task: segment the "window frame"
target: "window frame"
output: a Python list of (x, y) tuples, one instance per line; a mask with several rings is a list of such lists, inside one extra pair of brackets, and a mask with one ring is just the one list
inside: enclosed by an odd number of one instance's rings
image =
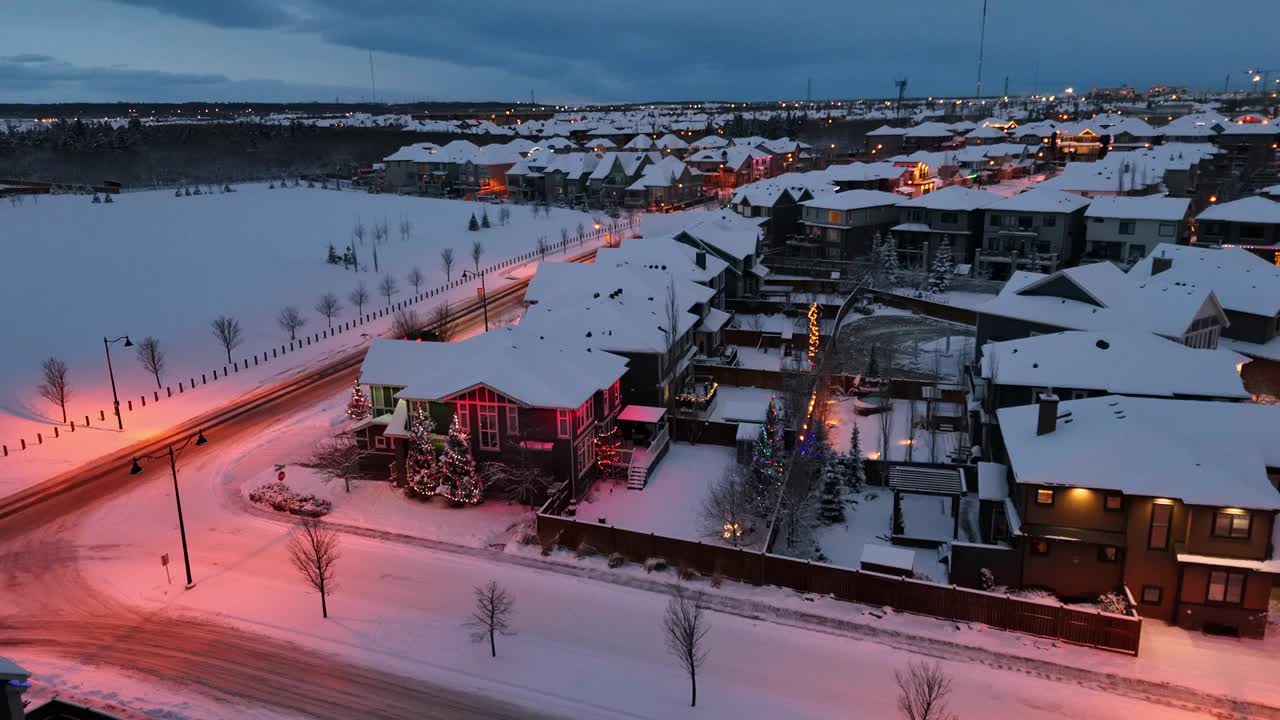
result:
[(459, 426), (462, 431), (469, 434), (471, 431), (470, 420), (468, 408), (468, 403), (462, 402), (455, 403), (454, 412), (459, 421)]
[(1123, 220), (1118, 223), (1118, 235), (1131, 236), (1136, 235), (1136, 221), (1132, 220)]
[(1177, 223), (1171, 223), (1161, 222), (1158, 227), (1158, 237), (1176, 237)]
[[(1207, 604), (1228, 605), (1242, 605), (1247, 587), (1248, 573), (1241, 571), (1237, 571), (1222, 569), (1211, 569), (1207, 578), (1205, 596)], [(1222, 590), (1222, 599), (1216, 599), (1212, 597), (1215, 575), (1222, 576), (1221, 586)], [(1239, 578), (1238, 595), (1235, 600), (1230, 599), (1231, 593), (1231, 582), (1232, 578)]]
[[(1158, 503), (1152, 502), (1151, 515), (1149, 519), (1148, 538), (1148, 549), (1157, 551), (1168, 550), (1170, 545), (1171, 529), (1173, 517), (1174, 505), (1170, 503)], [(1157, 508), (1168, 508), (1168, 516), (1162, 524), (1157, 524), (1156, 520)], [(1157, 528), (1163, 528), (1163, 538), (1160, 545), (1154, 544), (1154, 536)]]
[[(1252, 533), (1252, 513), (1247, 511), (1240, 513), (1230, 512), (1223, 510), (1215, 510), (1210, 531), (1211, 536), (1218, 539), (1239, 540), (1250, 540)], [(1236, 518), (1243, 518), (1245, 523), (1243, 535), (1236, 534)], [(1228, 527), (1226, 533), (1220, 533), (1218, 526), (1220, 517), (1228, 520)]]
[[(1050, 507), (1054, 506), (1056, 498), (1056, 491), (1052, 488), (1042, 488), (1036, 488), (1035, 504), (1041, 506), (1046, 506)], [(1044, 497), (1043, 493), (1047, 493), (1048, 500), (1046, 501), (1042, 498)]]
[[(1109, 512), (1123, 512), (1125, 508), (1124, 494), (1120, 492), (1106, 492), (1104, 495), (1104, 511)], [(1112, 508), (1111, 503), (1113, 499), (1117, 501), (1116, 506)]]
[(572, 437), (572, 423), (573, 411), (568, 409), (556, 408), (556, 429), (558, 438), (568, 438)]
[[(498, 419), (498, 405), (491, 403), (477, 403), (477, 436), (480, 450), (487, 451), (497, 451), (501, 449)], [(491, 428), (486, 428), (486, 418), (490, 419), (492, 424)]]
[(506, 434), (510, 436), (519, 436), (519, 406), (510, 404), (505, 406), (506, 425), (507, 429)]
[(387, 445), (386, 438), (380, 434), (374, 437), (374, 448), (380, 450), (387, 449)]
[(1029, 548), (1032, 555), (1042, 557), (1047, 557), (1050, 553), (1050, 542), (1045, 539), (1032, 539)]
[[(1121, 559), (1121, 554), (1118, 546), (1113, 546), (1105, 545), (1099, 547), (1098, 554), (1098, 560), (1100, 563), (1111, 564), (1119, 563)], [(1109, 553), (1112, 557), (1107, 557)]]
[[(1140, 593), (1139, 600), (1140, 604), (1147, 605), (1161, 605), (1163, 596), (1163, 587), (1156, 585), (1143, 585)], [(1148, 592), (1153, 590), (1155, 591), (1155, 600), (1148, 599)]]

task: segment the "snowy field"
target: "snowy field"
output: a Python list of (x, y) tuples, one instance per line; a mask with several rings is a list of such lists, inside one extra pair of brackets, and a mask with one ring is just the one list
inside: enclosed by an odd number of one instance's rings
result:
[[(268, 190), (265, 186), (242, 186), (235, 192), (176, 198), (169, 192), (126, 193), (111, 204), (91, 204), (85, 196), (48, 196), (16, 206), (0, 205), (0, 223), (5, 229), (7, 260), (0, 268), (0, 300), (6, 308), (6, 341), (0, 348), (0, 443), (9, 446), (10, 457), (0, 457), (0, 495), (163, 429), (282, 376), (300, 366), (320, 363), (362, 342), (359, 332), (347, 333), (233, 377), (209, 403), (211, 384), (179, 396), (176, 384), (221, 370), (227, 358), (210, 331), (210, 321), (220, 313), (236, 317), (243, 330), (243, 343), (232, 353), (235, 360), (288, 343), (288, 334), (277, 325), (277, 314), (286, 304), (298, 307), (307, 322), (298, 335), (316, 333), (328, 324), (313, 308), (322, 294), (333, 291), (344, 306), (334, 321), (354, 320), (357, 313), (347, 295), (362, 281), (370, 294), (365, 313), (388, 305), (377, 288), (384, 273), (392, 275), (398, 287), (391, 301), (405, 300), (415, 293), (406, 276), (415, 266), (423, 272), (422, 292), (445, 284), (440, 251), (452, 247), (456, 259), (451, 278), (473, 265), (470, 254), (473, 241), (483, 243), (482, 267), (533, 251), (539, 238), (558, 243), (562, 227), (575, 234), (579, 223), (591, 229), (592, 216), (559, 208), (535, 218), (530, 207), (513, 206), (509, 225), (497, 225), (497, 208), (468, 202), (298, 188)], [(156, 382), (139, 364), (134, 348), (112, 345), (113, 366), (130, 437), (117, 436), (110, 414), (111, 400), (102, 340), (128, 334), (136, 343), (148, 335), (158, 338), (167, 363), (162, 379), (178, 399), (169, 400), (161, 389), (163, 413), (140, 409), (140, 395), (157, 391)], [(54, 406), (36, 395), (41, 361), (53, 355), (69, 366), (71, 394), (68, 411), (82, 432), (51, 442), (53, 424), (62, 418)], [(366, 227), (365, 245), (355, 244), (367, 272), (358, 273), (324, 262), (331, 242), (341, 252), (358, 220)], [(372, 270), (372, 226), (386, 222), (391, 236), (378, 246), (380, 274)], [(487, 206), (494, 227), (468, 232), (468, 219)], [(443, 295), (458, 303), (476, 296), (470, 282)], [(489, 276), (490, 292), (514, 278), (511, 268)], [(43, 434), (47, 445), (19, 453), (20, 437), (34, 447), (37, 431)], [(412, 226), (409, 238), (401, 240), (399, 226), (403, 218)], [(384, 332), (390, 318), (361, 332)], [(83, 416), (90, 415), (92, 432), (83, 432)], [(417, 307), (425, 317), (429, 302)]]
[(698, 514), (707, 490), (735, 460), (735, 448), (713, 445), (693, 445), (674, 442), (643, 490), (628, 490), (624, 482), (602, 482), (595, 485), (587, 501), (578, 505), (578, 521), (596, 523), (603, 517), (604, 524), (628, 530), (693, 541), (709, 542), (709, 538), (700, 530)]

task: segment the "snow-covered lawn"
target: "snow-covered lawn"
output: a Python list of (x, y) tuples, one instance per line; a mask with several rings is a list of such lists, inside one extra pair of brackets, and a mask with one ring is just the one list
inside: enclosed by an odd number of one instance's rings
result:
[[(963, 440), (963, 432), (931, 432), (923, 427), (928, 404), (923, 400), (894, 399), (889, 419), (889, 436), (887, 442), (882, 442), (882, 413), (863, 415), (856, 413), (857, 400), (852, 397), (828, 402), (826, 420), (833, 448), (841, 452), (849, 452), (852, 428), (856, 422), (859, 432), (861, 449), (865, 458), (880, 459), (887, 452), (885, 459), (892, 461), (946, 462), (948, 456)], [(935, 413), (953, 416), (961, 411), (956, 404), (937, 402), (935, 406)], [(862, 402), (878, 402), (878, 398), (868, 397)], [(915, 427), (912, 423), (913, 406), (915, 415)]]
[[(509, 225), (497, 225), (497, 207), (466, 202), (301, 188), (273, 189), (251, 184), (231, 193), (175, 198), (171, 192), (126, 193), (111, 204), (91, 204), (85, 196), (49, 196), (0, 209), (8, 256), (0, 269), (0, 301), (8, 310), (0, 356), (0, 444), (8, 445), (9, 457), (0, 457), (0, 496), (151, 435), (306, 367), (314, 366), (367, 342), (365, 335), (386, 332), (390, 316), (213, 382), (213, 370), (221, 372), (227, 357), (211, 333), (210, 320), (223, 313), (239, 320), (244, 341), (232, 354), (235, 361), (288, 344), (288, 335), (276, 323), (282, 307), (295, 305), (307, 320), (299, 335), (321, 332), (328, 324), (313, 308), (322, 294), (333, 291), (344, 306), (334, 323), (352, 320), (358, 315), (347, 295), (362, 281), (369, 292), (365, 313), (388, 306), (377, 285), (389, 273), (399, 286), (391, 301), (403, 301), (415, 294), (406, 276), (415, 266), (423, 272), (422, 292), (445, 284), (440, 250), (451, 247), (456, 258), (451, 277), (472, 266), (471, 243), (482, 242), (481, 268), (533, 251), (539, 238), (558, 243), (562, 227), (576, 235), (578, 223), (591, 230), (592, 216), (559, 208), (535, 217), (530, 207), (513, 206)], [(127, 334), (136, 342), (149, 335), (158, 338), (167, 358), (163, 384), (174, 388), (172, 400), (160, 389), (161, 403), (154, 403), (155, 380), (140, 366), (133, 348), (112, 345), (113, 368), (127, 427), (123, 434), (115, 430), (102, 338)], [(53, 439), (53, 424), (62, 417), (50, 403), (36, 395), (41, 361), (52, 355), (68, 363), (71, 389), (68, 416), (79, 419), (77, 432)], [(358, 273), (324, 262), (330, 243), (342, 252), (358, 219), (366, 228), (365, 244), (354, 243), (369, 271)], [(532, 263), (491, 273), (486, 284), (490, 292), (532, 272)], [(386, 222), (391, 236), (378, 247), (380, 273), (372, 271), (372, 225)], [(476, 297), (475, 283), (463, 283), (438, 296), (456, 303)], [(470, 233), (466, 222), (487, 207), (493, 227)], [(401, 241), (399, 227), (402, 217), (412, 225), (411, 237)], [(415, 306), (420, 317), (425, 317), (436, 298)], [(198, 388), (177, 392), (194, 377)], [(84, 415), (90, 415), (91, 429), (83, 429)]]
[[(769, 401), (777, 395), (776, 391), (765, 388), (719, 385), (715, 399), (706, 418), (709, 422), (728, 422), (732, 423), (745, 422), (763, 422), (767, 412)], [(781, 398), (776, 401), (781, 405)]]
[(745, 368), (775, 371), (780, 371), (784, 358), (779, 347), (766, 347), (758, 348), (738, 345), (733, 347), (738, 352), (739, 366)]
[(725, 468), (736, 461), (734, 448), (714, 445), (691, 445), (687, 443), (672, 443), (666, 456), (662, 459), (643, 490), (628, 490), (624, 482), (598, 482), (590, 494), (590, 499), (578, 506), (577, 517), (580, 522), (596, 523), (603, 519), (603, 524), (628, 530), (693, 541), (708, 541), (707, 536), (700, 531), (699, 512), (708, 488), (721, 477)]
[[(885, 489), (870, 487), (855, 496), (857, 503), (846, 508), (846, 523), (820, 526), (815, 533), (815, 540), (829, 564), (860, 569), (863, 548), (867, 543), (891, 546), (892, 510), (893, 504), (892, 493)], [(913, 572), (922, 578), (945, 583), (948, 578), (948, 568), (940, 559), (939, 549), (896, 546), (914, 552)], [(904, 496), (904, 506), (911, 496)], [(904, 523), (908, 510), (904, 507)]]

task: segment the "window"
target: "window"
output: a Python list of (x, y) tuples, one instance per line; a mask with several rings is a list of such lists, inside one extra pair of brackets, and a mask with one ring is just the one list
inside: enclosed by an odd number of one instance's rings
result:
[(620, 381), (616, 381), (610, 388), (610, 397), (611, 395), (610, 407), (615, 411), (620, 409)]
[(1033, 555), (1046, 556), (1049, 554), (1049, 542), (1046, 540), (1034, 540), (1031, 544), (1031, 551)]
[(1242, 603), (1246, 577), (1245, 573), (1220, 570), (1212, 570), (1209, 575), (1208, 586), (1206, 598), (1210, 602), (1230, 604), (1238, 604)]
[(1104, 501), (1104, 509), (1107, 511), (1122, 511), (1124, 508), (1124, 499), (1123, 494), (1116, 492), (1118, 493), (1106, 493)]
[(1221, 222), (1208, 222), (1203, 224), (1202, 229), (1205, 235), (1223, 235), (1223, 227)]
[(375, 448), (380, 449), (385, 449), (387, 445), (386, 444), (386, 438), (380, 435), (375, 437)]
[(557, 429), (557, 437), (567, 438), (571, 436), (571, 411), (563, 409), (556, 409)]
[(1239, 224), (1239, 235), (1241, 239), (1259, 240), (1264, 237), (1264, 226), (1256, 224)]
[(1028, 215), (1024, 215), (1022, 216), (1018, 216), (1016, 220), (1017, 227), (1021, 230), (1031, 230), (1034, 225), (1032, 216)]
[(400, 388), (389, 386), (374, 385), (370, 387), (371, 403), (374, 417), (375, 416), (393, 412), (396, 402), (394, 395)]
[(1219, 511), (1214, 513), (1214, 521), (1212, 531), (1213, 537), (1240, 539), (1246, 539), (1250, 537), (1251, 527), (1251, 514), (1243, 511)]
[(958, 223), (959, 219), (958, 213), (952, 212), (944, 212), (940, 214), (940, 222), (944, 224), (954, 224)]
[(1099, 562), (1108, 563), (1116, 563), (1119, 559), (1119, 549), (1114, 546), (1104, 546), (1099, 548), (1099, 552), (1098, 556)]
[(989, 224), (993, 227), (1000, 227), (1004, 226), (1005, 222), (1005, 216), (996, 214), (991, 214), (989, 218)]
[(1054, 504), (1054, 490), (1047, 488), (1039, 488), (1036, 492), (1036, 503), (1040, 505), (1048, 505), (1050, 506)]
[(581, 406), (575, 411), (576, 421), (576, 426), (580, 432), (588, 426), (594, 419), (594, 397), (590, 398)]
[(468, 407), (466, 403), (457, 403), (455, 406), (455, 415), (458, 419), (460, 428), (465, 432), (470, 432), (470, 421)]
[(1047, 227), (1056, 227), (1057, 216), (1047, 215), (1042, 218), (1042, 226)]
[(594, 438), (588, 435), (576, 446), (576, 473), (579, 477), (586, 472), (595, 462), (595, 455)]
[(515, 405), (506, 405), (506, 413), (507, 435), (519, 435), (519, 407)]
[(1134, 235), (1136, 224), (1134, 221), (1121, 221), (1119, 224), (1119, 235)]
[(1144, 585), (1141, 591), (1140, 600), (1141, 604), (1156, 605), (1162, 604), (1162, 587), (1153, 585)]
[(1158, 233), (1160, 237), (1174, 237), (1176, 230), (1176, 224), (1172, 223), (1160, 223), (1158, 229)]
[(1151, 521), (1149, 535), (1149, 549), (1156, 550), (1167, 549), (1168, 545), (1173, 504), (1156, 502), (1152, 504)]
[(478, 411), (478, 427), (479, 445), (481, 450), (500, 450), (498, 423), (498, 405), (485, 403), (477, 405)]
[(830, 224), (842, 224), (842, 213), (838, 210), (829, 210), (827, 214), (827, 222)]

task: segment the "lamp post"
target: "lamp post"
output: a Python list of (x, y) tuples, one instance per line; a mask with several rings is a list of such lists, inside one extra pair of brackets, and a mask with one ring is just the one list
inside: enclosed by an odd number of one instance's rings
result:
[(109, 373), (110, 382), (113, 394), (113, 405), (114, 411), (118, 424), (118, 429), (123, 430), (123, 426), (118, 397), (113, 371), (110, 352), (110, 345), (123, 340), (124, 342), (124, 347), (132, 347), (133, 345), (128, 335), (117, 338), (113, 340), (108, 340), (105, 335), (103, 339)]
[(479, 278), (481, 286), (482, 305), (485, 329), (486, 333), (490, 329), (487, 314), (487, 292), (485, 288), (484, 273), (477, 273), (469, 270), (463, 269), (462, 276), (464, 280), (474, 279)]
[[(185, 531), (185, 524), (182, 510), (176, 465), (176, 457), (194, 441), (195, 446), (202, 446), (208, 443), (202, 432), (198, 431), (196, 435), (189, 437), (176, 449), (171, 445), (167, 448), (167, 455), (171, 469), (184, 561), (185, 570), (187, 580), (185, 588), (189, 589), (194, 586)], [(162, 455), (135, 456), (130, 471), (130, 475), (137, 475), (144, 472), (139, 460), (147, 460), (158, 459)]]

